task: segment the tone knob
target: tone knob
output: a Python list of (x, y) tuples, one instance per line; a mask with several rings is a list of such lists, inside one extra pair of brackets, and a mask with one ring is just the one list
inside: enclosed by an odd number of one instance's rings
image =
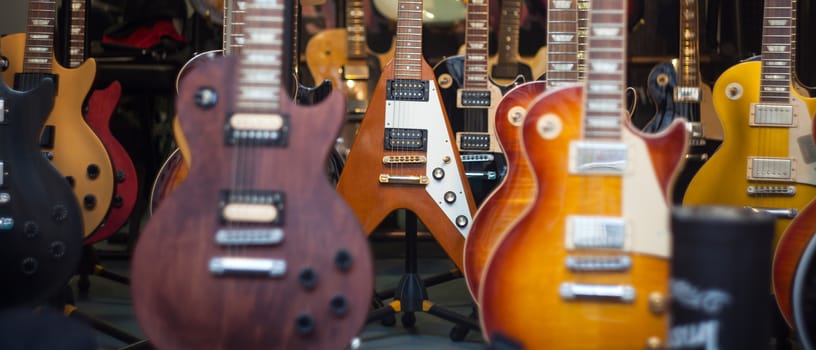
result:
[(444, 201), (449, 204), (451, 204), (455, 202), (457, 198), (455, 193), (453, 191), (449, 191), (444, 194)]
[(50, 244), (49, 249), (49, 253), (54, 260), (58, 260), (64, 257), (65, 254), (67, 250), (66, 244), (64, 242), (60, 241), (55, 241)]
[(99, 166), (95, 164), (90, 164), (92, 165), (88, 165), (87, 170), (86, 168), (87, 176), (91, 179), (97, 179), (100, 174), (100, 170)]
[(22, 260), (21, 265), (21, 269), (24, 274), (28, 275), (32, 275), (36, 273), (38, 269), (38, 262), (35, 258), (31, 257), (27, 257)]
[(438, 167), (434, 169), (433, 168), (432, 175), (434, 179), (439, 180), (443, 179), (445, 175), (445, 173), (444, 169)]
[(336, 316), (341, 316), (345, 315), (348, 311), (348, 302), (346, 297), (342, 293), (334, 296), (330, 301), (330, 308)]
[(463, 215), (460, 215), (456, 217), (455, 222), (458, 227), (463, 228), (467, 226), (469, 222), (469, 221), (467, 217)]
[(51, 215), (53, 220), (57, 222), (61, 222), (67, 219), (68, 215), (68, 211), (66, 207), (62, 205), (55, 205), (52, 209), (52, 213)]
[(6, 204), (10, 202), (11, 201), (11, 197), (9, 193), (5, 192), (0, 192), (0, 204)]
[(302, 336), (306, 336), (310, 334), (314, 331), (315, 326), (315, 322), (313, 317), (309, 313), (305, 313), (300, 315), (296, 318), (296, 329), (298, 333)]
[(198, 89), (195, 94), (195, 101), (196, 105), (203, 109), (208, 109), (213, 107), (216, 105), (218, 98), (217, 92), (213, 88), (209, 87), (204, 87)]
[(313, 289), (316, 285), (318, 281), (318, 277), (316, 272), (310, 267), (305, 267), (307, 268), (302, 269), (298, 276), (298, 278), (302, 286), (306, 289)]
[(119, 169), (115, 171), (115, 180), (117, 183), (121, 183), (125, 181), (127, 176), (126, 177), (126, 173), (123, 170)]
[(23, 227), (23, 231), (25, 238), (32, 239), (36, 237), (39, 233), (39, 227), (36, 222), (32, 221), (26, 221)]
[(87, 194), (83, 199), (83, 204), (86, 209), (90, 210), (94, 208), (95, 208), (97, 202), (95, 196), (91, 194)]
[(352, 262), (352, 256), (350, 252), (344, 249), (341, 249), (336, 253), (334, 261), (336, 266), (338, 270), (343, 271), (347, 271), (351, 268)]

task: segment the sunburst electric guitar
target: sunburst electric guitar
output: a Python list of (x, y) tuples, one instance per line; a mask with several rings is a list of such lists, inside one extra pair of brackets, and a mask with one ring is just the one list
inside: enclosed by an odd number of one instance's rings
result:
[[(792, 88), (791, 71), (792, 4), (791, 0), (767, 0), (765, 6), (761, 60), (741, 63), (726, 70), (715, 83), (713, 91), (715, 108), (723, 126), (724, 140), (718, 151), (701, 167), (690, 183), (683, 201), (685, 205), (726, 205), (752, 208), (776, 215), (776, 242), (791, 222), (816, 195), (816, 149), (812, 137), (812, 117), (816, 109), (816, 99), (804, 97)], [(789, 295), (789, 283), (782, 283), (777, 273), (774, 278), (774, 292), (786, 299)], [(789, 305), (780, 305), (784, 315), (790, 315)]]
[(451, 130), (440, 97), (433, 72), (422, 56), (422, 0), (399, 0), (395, 57), (385, 68), (378, 82), (338, 183), (338, 190), (349, 203), (362, 223), (365, 231), (369, 233), (393, 210), (404, 208), (414, 212), (457, 266), (461, 268), (464, 240), (470, 228), (474, 204)]
[(675, 185), (672, 198), (676, 204), (680, 204), (690, 181), (706, 160), (710, 158), (722, 142), (723, 136), (722, 126), (714, 109), (711, 88), (700, 80), (698, 1), (694, 0), (680, 1), (680, 53), (676, 65), (669, 63), (663, 63), (653, 68), (649, 75), (647, 83), (649, 93), (656, 107), (656, 114), (644, 128), (646, 132), (655, 132), (665, 129), (677, 118), (686, 118), (687, 127), (691, 135), (689, 151), (686, 156), (687, 162)]
[(373, 288), (373, 266), (365, 235), (354, 215), (327, 180), (324, 172), (326, 158), (344, 119), (342, 94), (334, 92), (318, 105), (307, 107), (295, 104), (283, 80), (288, 51), (283, 49), (294, 4), (275, 0), (247, 0), (244, 21), (244, 46), (241, 52), (204, 62), (182, 81), (177, 102), (178, 117), (193, 155), (189, 176), (157, 209), (141, 233), (133, 258), (132, 289), (135, 312), (147, 336), (159, 349), (339, 349), (347, 347), (366, 321)]
[(50, 74), (54, 77), (56, 86), (56, 99), (54, 107), (42, 130), (41, 145), (44, 152), (57, 168), (71, 183), (82, 210), (85, 236), (91, 235), (102, 223), (110, 207), (114, 191), (114, 173), (110, 158), (104, 145), (83, 118), (82, 107), (93, 82), (96, 71), (96, 62), (92, 59), (87, 59), (79, 68), (66, 69), (53, 59), (53, 45), (54, 21), (44, 21), (48, 15), (56, 19), (56, 11), (51, 12), (51, 3), (55, 0), (30, 0), (27, 30), (27, 34), (11, 34), (0, 39), (4, 55), (8, 58), (9, 68), (3, 72), (3, 78), (8, 86), (14, 86), (18, 90), (26, 90), (20, 84), (30, 75)]
[(657, 348), (667, 345), (670, 237), (669, 226), (669, 193), (672, 179), (679, 169), (687, 144), (687, 134), (681, 120), (658, 135), (638, 134), (626, 124), (625, 91), (626, 42), (625, 28), (626, 8), (624, 0), (593, 0), (590, 16), (586, 87), (574, 86), (551, 90), (530, 105), (522, 130), (525, 150), (537, 179), (538, 192), (532, 206), (504, 236), (492, 255), (485, 270), (480, 298), (483, 333), (492, 343), (511, 343), (526, 349), (628, 349)]
[(498, 141), (507, 159), (506, 175), (476, 212), (471, 229), (465, 243), (464, 263), (465, 267), (464, 273), (471, 295), (477, 299), (485, 266), (490, 254), (498, 243), (503, 233), (518, 219), (535, 199), (535, 179), (527, 159), (523, 152), (520, 130), (529, 105), (543, 93), (547, 87), (556, 87), (574, 83), (583, 79), (584, 53), (586, 42), (586, 30), (589, 0), (572, 0), (568, 1), (550, 0), (548, 6), (548, 47), (549, 63), (546, 81), (540, 80), (525, 83), (509, 91), (497, 106), (494, 121)]

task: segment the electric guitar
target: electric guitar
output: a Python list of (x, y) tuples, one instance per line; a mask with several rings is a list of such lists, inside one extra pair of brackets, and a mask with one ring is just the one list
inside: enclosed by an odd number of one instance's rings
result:
[(330, 80), (334, 89), (344, 89), (346, 97), (347, 115), (360, 117), (364, 114), (375, 85), (368, 81), (375, 82), (379, 79), (382, 68), (393, 55), (393, 50), (382, 55), (378, 55), (369, 50), (366, 39), (365, 18), (363, 0), (347, 0), (345, 6), (345, 28), (330, 29), (322, 31), (311, 38), (305, 49), (307, 67), (315, 81)]
[(340, 177), (337, 189), (350, 205), (363, 225), (364, 230), (369, 233), (392, 211), (403, 208), (414, 212), (456, 265), (461, 268), (464, 239), (470, 227), (474, 204), (446, 114), (440, 99), (439, 89), (432, 71), (422, 55), (422, 0), (399, 0), (399, 11), (394, 59), (383, 70)]
[[(113, 196), (109, 210), (102, 223), (94, 233), (85, 239), (85, 244), (91, 244), (106, 239), (119, 230), (127, 221), (134, 208), (138, 194), (138, 180), (135, 167), (128, 153), (111, 132), (110, 122), (121, 94), (121, 84), (117, 81), (113, 81), (107, 88), (93, 91), (89, 97), (85, 117), (87, 123), (104, 145), (112, 164), (115, 182)], [(69, 46), (68, 55), (70, 68), (78, 68), (86, 59), (85, 52), (86, 0), (71, 0), (69, 34)]]
[(500, 241), (503, 233), (516, 221), (535, 199), (536, 188), (534, 175), (523, 149), (520, 131), (529, 105), (547, 89), (572, 84), (583, 80), (584, 71), (589, 0), (572, 0), (568, 1), (550, 0), (548, 4), (548, 31), (547, 41), (549, 64), (546, 81), (538, 80), (525, 83), (514, 88), (507, 93), (498, 105), (495, 115), (495, 126), (498, 140), (507, 159), (507, 174), (476, 212), (470, 232), (465, 242), (464, 263), (464, 275), (470, 292), (474, 299), (479, 303), (478, 294), (482, 280), (484, 270), (491, 252)]
[[(724, 140), (719, 149), (699, 170), (690, 183), (683, 201), (684, 205), (723, 205), (747, 207), (773, 214), (777, 218), (774, 245), (790, 223), (816, 195), (816, 156), (816, 148), (812, 139), (812, 116), (816, 109), (816, 99), (802, 96), (792, 88), (791, 37), (795, 30), (792, 26), (792, 0), (767, 0), (765, 4), (765, 12), (761, 60), (741, 63), (726, 70), (716, 82), (713, 89), (714, 105), (723, 126)], [(783, 314), (791, 314), (782, 306)]]
[(9, 63), (9, 68), (3, 72), (3, 78), (7, 84), (18, 90), (26, 90), (21, 84), (29, 75), (49, 75), (54, 78), (56, 91), (56, 101), (53, 109), (43, 128), (40, 142), (44, 153), (72, 185), (82, 210), (85, 236), (90, 236), (102, 223), (110, 207), (114, 192), (114, 173), (110, 158), (104, 145), (83, 118), (82, 107), (93, 82), (97, 66), (93, 59), (88, 59), (80, 67), (69, 69), (63, 67), (53, 59), (54, 23), (44, 19), (49, 16), (56, 18), (56, 11), (51, 11), (53, 0), (29, 0), (29, 7), (27, 33), (14, 34), (3, 37), (0, 44)]
[(663, 63), (654, 67), (650, 73), (647, 82), (648, 91), (656, 107), (656, 114), (642, 130), (653, 133), (665, 129), (677, 118), (685, 118), (691, 135), (689, 151), (686, 156), (687, 162), (676, 182), (672, 198), (676, 205), (681, 203), (689, 183), (698, 170), (716, 150), (722, 142), (723, 138), (722, 126), (714, 109), (711, 87), (701, 81), (699, 58), (699, 37), (698, 2), (694, 0), (684, 0), (680, 2), (680, 54), (676, 66), (671, 63)]
[(679, 169), (687, 144), (687, 134), (681, 120), (657, 135), (639, 134), (623, 121), (628, 119), (625, 103), (626, 31), (626, 3), (622, 0), (593, 0), (591, 5), (586, 84), (550, 90), (530, 106), (522, 128), (524, 147), (536, 176), (538, 189), (535, 200), (529, 209), (504, 236), (490, 258), (484, 274), (480, 297), (483, 335), (496, 345), (506, 342), (527, 349), (661, 348), (668, 345), (669, 268), (670, 244), (669, 213), (671, 181)]
[[(76, 199), (67, 181), (40, 152), (39, 146), (40, 132), (54, 104), (55, 84), (49, 69), (43, 69), (41, 73), (31, 73), (18, 76), (18, 87), (24, 91), (11, 90), (5, 83), (0, 82), (0, 283), (3, 287), (0, 291), (0, 310), (10, 307), (33, 306), (42, 303), (59, 292), (75, 272), (81, 255), (83, 232), (82, 215)], [(45, 25), (53, 29), (55, 4), (30, 2), (28, 26)], [(44, 31), (39, 35), (53, 37), (53, 31)], [(35, 54), (31, 59), (52, 59)]]
[(475, 0), (467, 3), (465, 39), (466, 50), (463, 55), (448, 57), (440, 61), (434, 68), (443, 102), (452, 128), (455, 134), (457, 147), (460, 153), (475, 201), (479, 205), (503, 177), (506, 163), (497, 138), (495, 128), (496, 109), (503, 95), (514, 86), (524, 82), (524, 77), (519, 75), (514, 82), (506, 86), (499, 86), (489, 77), (488, 68), (489, 0)]
[(332, 93), (320, 104), (308, 107), (297, 105), (289, 95), (284, 79), (289, 51), (284, 50), (294, 5), (276, 0), (247, 0), (243, 27), (244, 45), (241, 52), (204, 62), (182, 81), (177, 102), (178, 117), (193, 155), (189, 175), (152, 216), (139, 239), (133, 256), (132, 289), (135, 313), (146, 335), (157, 348), (182, 349), (228, 348), (233, 349), (338, 349), (346, 347), (365, 323), (373, 289), (373, 266), (366, 238), (351, 211), (324, 177), (325, 158), (344, 119), (342, 94)]

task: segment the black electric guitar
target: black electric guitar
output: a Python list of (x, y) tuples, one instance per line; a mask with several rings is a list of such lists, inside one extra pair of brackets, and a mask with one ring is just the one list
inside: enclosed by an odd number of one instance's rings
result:
[(366, 238), (349, 207), (330, 184), (324, 173), (326, 159), (345, 116), (342, 93), (334, 92), (316, 106), (298, 106), (288, 94), (286, 62), (292, 57), (285, 47), (291, 32), (292, 1), (270, 0), (247, 0), (243, 26), (244, 44), (241, 52), (203, 62), (181, 82), (177, 104), (178, 117), (192, 154), (189, 177), (165, 199), (145, 227), (133, 254), (132, 289), (135, 312), (150, 342), (163, 349), (338, 349), (347, 347), (366, 321), (373, 288), (373, 267)]
[(644, 128), (644, 131), (654, 133), (666, 129), (676, 118), (685, 118), (690, 135), (690, 148), (686, 155), (687, 163), (675, 182), (672, 199), (675, 204), (681, 204), (687, 186), (704, 162), (716, 151), (723, 139), (723, 128), (714, 109), (711, 87), (700, 80), (698, 0), (685, 0), (680, 2), (680, 53), (676, 66), (671, 63), (663, 63), (653, 68), (647, 80), (648, 91), (656, 107), (656, 114)]
[(467, 3), (465, 42), (465, 54), (446, 58), (435, 65), (434, 70), (451, 127), (455, 133), (456, 142), (476, 204), (482, 202), (501, 180), (507, 165), (496, 134), (496, 109), (503, 95), (513, 87), (525, 81), (524, 76), (518, 75), (512, 83), (501, 87), (491, 79), (488, 73), (489, 0), (472, 0)]
[(39, 75), (23, 76), (20, 86), (29, 91), (21, 92), (11, 89), (4, 83), (0, 82), (0, 286), (0, 310), (6, 307), (37, 304), (57, 293), (74, 273), (80, 258), (83, 235), (82, 215), (78, 203), (68, 182), (46, 158), (42, 156), (39, 146), (40, 131), (53, 107), (55, 88), (51, 77)]

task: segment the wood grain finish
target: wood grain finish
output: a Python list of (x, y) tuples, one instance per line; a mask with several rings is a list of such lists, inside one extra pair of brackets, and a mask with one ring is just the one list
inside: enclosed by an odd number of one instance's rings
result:
[[(492, 254), (484, 273), (480, 295), (482, 324), (485, 336), (492, 341), (499, 336), (512, 339), (528, 349), (562, 348), (579, 349), (613, 348), (620, 349), (645, 348), (649, 338), (654, 337), (665, 344), (667, 329), (666, 310), (650, 312), (649, 297), (654, 294), (667, 298), (669, 267), (666, 257), (627, 251), (632, 260), (632, 267), (626, 272), (570, 272), (564, 263), (567, 256), (593, 255), (590, 251), (574, 251), (565, 246), (566, 218), (571, 215), (594, 215), (620, 217), (650, 234), (657, 234), (661, 229), (638, 221), (640, 216), (655, 214), (633, 211), (625, 197), (630, 197), (646, 207), (663, 207), (667, 213), (667, 187), (676, 171), (685, 147), (685, 130), (679, 122), (659, 136), (635, 136), (630, 128), (623, 129), (623, 136), (630, 148), (627, 160), (640, 163), (637, 170), (653, 174), (655, 191), (647, 184), (630, 184), (629, 173), (622, 177), (576, 175), (568, 172), (570, 143), (582, 137), (582, 88), (576, 86), (551, 91), (532, 104), (523, 127), (524, 146), (536, 177), (537, 193), (533, 204), (505, 235)], [(636, 297), (632, 303), (591, 300), (565, 301), (558, 293), (562, 282), (621, 285), (630, 285), (636, 287)], [(556, 117), (561, 121), (560, 132), (553, 138), (541, 137), (539, 126), (543, 116)], [(658, 226), (668, 226), (668, 217), (657, 221)]]
[(520, 217), (533, 201), (536, 190), (535, 179), (522, 147), (520, 127), (529, 104), (545, 91), (547, 83), (541, 81), (534, 81), (517, 86), (506, 94), (496, 109), (496, 129), (497, 137), (507, 161), (507, 169), (505, 177), (485, 200), (476, 213), (468, 236), (465, 242), (464, 260), (463, 264), (467, 285), (472, 295), (477, 302), (482, 277), (489, 255), (509, 227)]
[(813, 236), (816, 232), (816, 221), (814, 217), (816, 213), (816, 201), (811, 201), (789, 225), (778, 242), (774, 254), (772, 272), (773, 291), (779, 308), (787, 322), (793, 326), (794, 322), (792, 303), (794, 278), (799, 267), (799, 262)]
[[(192, 153), (190, 172), (185, 181), (163, 201), (142, 232), (133, 256), (132, 287), (134, 310), (147, 337), (160, 349), (339, 349), (347, 347), (366, 321), (373, 288), (373, 265), (366, 238), (352, 211), (325, 178), (326, 159), (344, 119), (342, 94), (332, 93), (320, 104), (309, 107), (297, 105), (287, 93), (283, 83), (286, 31), (293, 8), (291, 1), (248, 0), (245, 25), (246, 43), (238, 53), (203, 62), (182, 81), (177, 107), (179, 121)], [(250, 234), (280, 230), (283, 240), (274, 244), (216, 243), (216, 233), (221, 229)], [(217, 258), (241, 260), (243, 266), (263, 267), (268, 258), (286, 265), (279, 273), (253, 273), (238, 267), (238, 272), (219, 274)], [(260, 215), (253, 208), (272, 213), (271, 218)]]

